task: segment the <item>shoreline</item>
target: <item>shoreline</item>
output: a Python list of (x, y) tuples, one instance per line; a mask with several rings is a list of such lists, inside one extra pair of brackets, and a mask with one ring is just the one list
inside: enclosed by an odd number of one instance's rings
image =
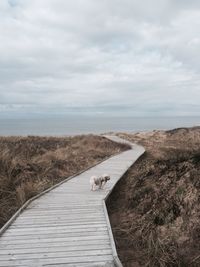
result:
[(181, 117), (161, 118), (163, 117), (158, 118), (142, 117), (144, 118), (128, 117), (115, 118), (105, 117), (83, 117), (85, 118), (80, 117), (73, 120), (73, 117), (69, 118), (35, 119), (0, 119), (0, 136), (55, 136), (59, 137), (66, 136), (70, 136), (90, 134), (101, 134), (107, 132), (121, 132), (134, 133), (143, 131), (147, 132), (155, 130), (168, 130), (176, 128), (185, 127), (192, 127), (200, 125), (200, 117)]

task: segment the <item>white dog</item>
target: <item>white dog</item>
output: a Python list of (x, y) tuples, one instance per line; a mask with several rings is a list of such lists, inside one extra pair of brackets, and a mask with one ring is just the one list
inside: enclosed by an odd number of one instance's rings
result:
[(110, 180), (110, 176), (106, 174), (103, 175), (99, 177), (95, 176), (92, 176), (90, 179), (90, 187), (91, 191), (95, 191), (96, 190), (96, 186), (98, 186), (99, 189), (103, 189), (107, 181)]

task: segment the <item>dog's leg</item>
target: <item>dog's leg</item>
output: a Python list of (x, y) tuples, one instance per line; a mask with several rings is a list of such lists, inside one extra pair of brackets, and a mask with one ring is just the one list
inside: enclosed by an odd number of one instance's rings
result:
[(100, 188), (103, 189), (104, 189), (104, 187), (106, 183), (105, 181), (103, 182), (102, 183)]
[(96, 191), (96, 186), (97, 185), (93, 184), (93, 189), (91, 190)]
[(94, 183), (91, 183), (90, 188), (91, 191), (95, 191), (96, 189), (96, 187)]

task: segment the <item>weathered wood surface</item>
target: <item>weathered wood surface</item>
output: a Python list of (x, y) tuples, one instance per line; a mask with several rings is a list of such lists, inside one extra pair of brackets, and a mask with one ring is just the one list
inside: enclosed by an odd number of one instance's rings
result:
[[(49, 192), (31, 202), (28, 206), (6, 230), (0, 237), (0, 267), (19, 266), (23, 267), (28, 266), (36, 267), (45, 266), (71, 267), (70, 266), (82, 267), (86, 266), (88, 267), (115, 266), (115, 262), (116, 252), (109, 221), (105, 205), (103, 201), (113, 188), (115, 184), (144, 151), (143, 147), (136, 145), (132, 145), (132, 149), (112, 157), (107, 160), (77, 176)], [(100, 175), (107, 172), (111, 177), (104, 190), (90, 191), (89, 180), (90, 176), (95, 175)], [(118, 142), (127, 142), (115, 136), (107, 136), (112, 140)]]

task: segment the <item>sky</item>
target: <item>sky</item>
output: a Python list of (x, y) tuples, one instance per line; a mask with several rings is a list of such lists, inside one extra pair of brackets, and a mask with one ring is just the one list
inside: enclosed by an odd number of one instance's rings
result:
[(0, 0), (0, 116), (23, 114), (70, 114), (152, 116), (200, 116), (200, 0), (150, 0), (146, 1), (132, 0), (24, 0)]

